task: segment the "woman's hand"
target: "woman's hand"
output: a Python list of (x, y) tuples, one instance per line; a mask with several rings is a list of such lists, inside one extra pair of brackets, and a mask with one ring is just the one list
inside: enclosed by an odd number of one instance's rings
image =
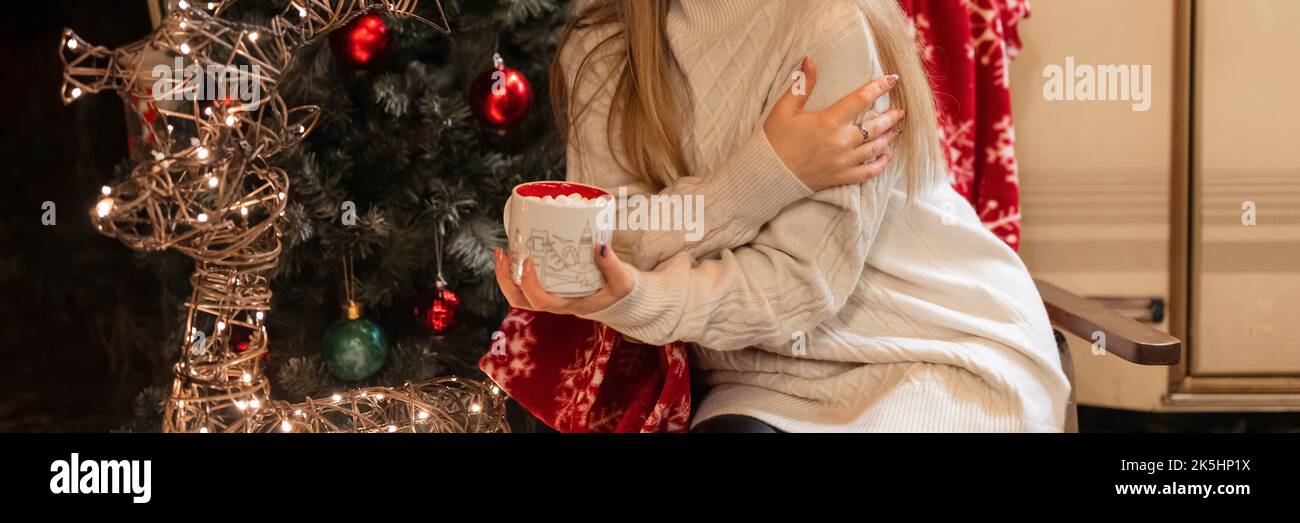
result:
[(813, 91), (816, 81), (816, 70), (809, 58), (805, 58), (801, 67), (806, 79), (806, 89), (791, 89), (777, 102), (764, 125), (764, 130), (773, 148), (789, 169), (813, 191), (844, 185), (863, 183), (883, 173), (890, 161), (889, 147), (899, 135), (898, 126), (905, 114), (901, 109), (890, 110), (857, 126), (853, 121), (898, 83), (898, 75), (890, 75), (865, 85), (822, 112), (805, 112), (805, 106)]
[(515, 285), (510, 274), (510, 260), (501, 248), (496, 249), (494, 256), (495, 273), (500, 288), (512, 307), (528, 310), (555, 314), (580, 316), (599, 312), (608, 308), (632, 292), (636, 284), (636, 279), (631, 269), (622, 264), (613, 250), (603, 244), (595, 247), (594, 259), (605, 280), (605, 285), (593, 295), (581, 298), (563, 298), (552, 295), (545, 290), (538, 278), (531, 259), (524, 260), (521, 285)]

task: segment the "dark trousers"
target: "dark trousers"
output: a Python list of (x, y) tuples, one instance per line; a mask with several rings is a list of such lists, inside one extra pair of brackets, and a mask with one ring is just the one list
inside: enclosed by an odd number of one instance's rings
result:
[(778, 433), (782, 431), (755, 418), (739, 415), (722, 415), (710, 419), (697, 425), (691, 432), (695, 433)]

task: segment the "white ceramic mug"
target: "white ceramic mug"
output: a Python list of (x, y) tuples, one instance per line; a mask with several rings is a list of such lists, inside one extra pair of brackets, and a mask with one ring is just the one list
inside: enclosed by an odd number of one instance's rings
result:
[[(505, 206), (504, 223), (508, 237), (512, 279), (517, 284), (521, 283), (524, 259), (531, 258), (538, 277), (545, 289), (556, 296), (571, 298), (589, 296), (604, 286), (604, 278), (595, 263), (595, 247), (601, 243), (609, 244), (613, 235), (615, 201), (609, 192), (593, 186), (563, 182), (534, 182), (516, 186)], [(547, 199), (576, 194), (587, 200), (585, 204), (574, 205)]]

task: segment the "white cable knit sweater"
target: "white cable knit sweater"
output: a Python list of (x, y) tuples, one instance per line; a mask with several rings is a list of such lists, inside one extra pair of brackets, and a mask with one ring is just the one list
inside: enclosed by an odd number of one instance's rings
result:
[[(703, 195), (706, 235), (698, 242), (686, 242), (681, 231), (618, 231), (614, 249), (641, 271), (634, 292), (608, 309), (587, 317), (654, 345), (681, 339), (698, 345), (693, 361), (716, 387), (701, 403), (694, 422), (727, 413), (753, 416), (786, 431), (1060, 431), (1068, 392), (1042, 302), (1019, 257), (984, 228), (968, 203), (944, 183), (906, 202), (906, 175), (893, 168), (873, 182), (812, 193), (785, 167), (761, 132), (768, 110), (789, 86), (789, 76), (806, 54), (818, 65), (819, 79), (807, 109), (820, 110), (883, 73), (869, 27), (854, 0), (674, 0), (667, 22), (669, 41), (682, 70), (681, 89), (688, 99), (687, 162), (694, 172), (660, 193)], [(609, 61), (595, 60), (595, 71), (572, 89), (576, 100), (592, 103), (577, 122), (581, 147), (569, 150), (569, 179), (639, 194), (649, 191), (620, 169), (604, 137), (612, 85)], [(577, 61), (610, 31), (591, 27), (560, 53), (573, 86)]]

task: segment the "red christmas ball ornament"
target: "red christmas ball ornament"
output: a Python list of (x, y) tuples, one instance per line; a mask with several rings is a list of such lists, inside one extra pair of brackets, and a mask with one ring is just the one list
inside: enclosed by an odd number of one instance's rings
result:
[(512, 127), (522, 121), (530, 109), (533, 99), (533, 89), (525, 76), (518, 71), (505, 66), (499, 54), (494, 56), (494, 68), (479, 75), (471, 86), (469, 93), (469, 103), (477, 119), (485, 125), (500, 129)]
[[(251, 345), (252, 339), (257, 330), (239, 325), (231, 325), (230, 334), (228, 344), (230, 350), (237, 354), (242, 354), (248, 351)], [(266, 351), (261, 354), (258, 359), (263, 362), (268, 361), (270, 352)]]
[(460, 298), (444, 284), (440, 282), (435, 289), (433, 295), (426, 305), (416, 309), (417, 319), (421, 327), (435, 334), (442, 334), (454, 327), (457, 313), (460, 305)]
[(249, 349), (253, 333), (252, 329), (238, 325), (232, 325), (229, 340), (229, 347), (235, 352), (241, 354), (245, 352)]
[(330, 47), (338, 63), (351, 70), (366, 70), (374, 68), (382, 64), (390, 49), (391, 37), (385, 20), (380, 15), (366, 14), (353, 20), (330, 35)]

